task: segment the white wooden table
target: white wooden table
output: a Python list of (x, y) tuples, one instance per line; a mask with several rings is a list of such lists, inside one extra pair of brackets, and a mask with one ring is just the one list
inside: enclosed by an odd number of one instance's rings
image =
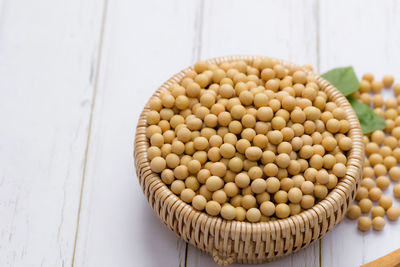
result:
[[(359, 75), (368, 70), (379, 76), (390, 72), (400, 81), (400, 2), (393, 0), (324, 0), (243, 1), (181, 0), (156, 1), (138, 0), (36, 0), (0, 0), (0, 266), (204, 266), (214, 266), (212, 259), (180, 240), (160, 222), (146, 202), (137, 181), (132, 157), (135, 126), (140, 112), (146, 101), (157, 87), (170, 76), (199, 59), (236, 54), (269, 55), (301, 64), (311, 64), (321, 73), (334, 67), (352, 65)], [(359, 233), (354, 221), (345, 220), (320, 241), (294, 255), (266, 265), (271, 266), (358, 266), (400, 247), (400, 223), (389, 223), (382, 232)]]

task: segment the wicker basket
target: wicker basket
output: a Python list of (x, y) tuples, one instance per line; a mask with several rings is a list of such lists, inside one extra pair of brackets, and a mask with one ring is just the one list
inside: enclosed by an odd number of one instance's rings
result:
[[(233, 221), (228, 221), (218, 217), (212, 217), (203, 212), (197, 211), (182, 201), (162, 182), (158, 174), (152, 172), (147, 155), (149, 144), (145, 134), (147, 113), (150, 111), (148, 103), (140, 116), (136, 132), (134, 155), (137, 175), (143, 191), (152, 208), (159, 217), (170, 229), (187, 242), (200, 249), (212, 255), (215, 261), (221, 265), (227, 265), (233, 262), (246, 263), (260, 263), (273, 260), (288, 255), (306, 247), (323, 236), (331, 229), (342, 220), (350, 203), (354, 198), (360, 180), (364, 156), (364, 148), (362, 140), (362, 132), (356, 115), (346, 99), (340, 92), (327, 81), (316, 74), (308, 72), (316, 77), (320, 87), (337, 105), (345, 109), (350, 126), (349, 136), (353, 141), (353, 145), (348, 155), (347, 172), (344, 178), (340, 179), (338, 184), (325, 199), (317, 203), (314, 207), (299, 214), (288, 218), (274, 221), (254, 223)], [(194, 69), (190, 67), (175, 75), (166, 82), (154, 93), (153, 97), (159, 97), (160, 92), (167, 90), (170, 85), (181, 80), (187, 71)], [(261, 57), (247, 56), (234, 56), (211, 59), (207, 62), (219, 64), (228, 61), (243, 60), (248, 62)], [(289, 62), (280, 61), (285, 66), (295, 66)]]

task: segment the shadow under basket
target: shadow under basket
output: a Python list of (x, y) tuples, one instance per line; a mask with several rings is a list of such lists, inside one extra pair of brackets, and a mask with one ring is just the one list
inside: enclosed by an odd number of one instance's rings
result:
[[(147, 200), (160, 219), (179, 237), (203, 251), (208, 252), (219, 265), (227, 265), (234, 262), (243, 263), (260, 263), (277, 259), (291, 254), (309, 245), (323, 236), (343, 219), (348, 207), (353, 200), (361, 178), (364, 155), (363, 137), (359, 122), (355, 113), (345, 97), (333, 86), (329, 82), (312, 72), (303, 70), (315, 77), (322, 91), (326, 93), (330, 101), (334, 101), (336, 105), (344, 109), (350, 125), (350, 130), (348, 135), (353, 141), (352, 147), (348, 154), (346, 177), (340, 179), (336, 187), (330, 191), (327, 197), (309, 209), (288, 218), (274, 221), (253, 223), (225, 220), (219, 217), (213, 217), (203, 212), (197, 211), (178, 197), (163, 183), (158, 174), (151, 171), (147, 151), (150, 143), (146, 137), (146, 117), (150, 110), (148, 102), (140, 116), (136, 132), (134, 154), (137, 177)], [(182, 80), (186, 72), (194, 68), (190, 67), (175, 75), (162, 85), (151, 98), (156, 98), (172, 84)], [(225, 62), (240, 60), (250, 62), (263, 57), (251, 56), (230, 56), (208, 60), (209, 63), (219, 64)], [(289, 68), (298, 66), (284, 61), (279, 62)]]

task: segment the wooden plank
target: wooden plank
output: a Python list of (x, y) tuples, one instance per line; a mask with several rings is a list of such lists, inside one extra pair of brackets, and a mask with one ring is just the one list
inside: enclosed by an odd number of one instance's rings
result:
[(1, 17), (0, 24), (0, 119), (1, 123), (0, 138), (0, 266), (70, 266), (73, 251), (83, 168), (85, 161), (85, 152), (94, 82), (93, 74), (96, 70), (98, 42), (103, 7), (100, 1), (89, 0), (51, 1), (25, 1), (3, 0), (0, 6)]
[[(399, 82), (400, 77), (397, 77), (400, 66), (398, 45), (400, 42), (400, 33), (399, 29), (400, 19), (397, 14), (398, 14), (400, 7), (396, 1), (384, 1), (370, 0), (364, 1), (361, 9), (360, 4), (357, 0), (344, 1), (344, 0), (337, 1), (329, 0), (320, 3), (320, 47), (321, 71), (325, 71), (334, 67), (339, 66), (352, 65), (360, 75), (366, 72), (373, 72), (378, 78), (387, 73), (391, 73), (396, 76)], [(340, 19), (335, 15), (340, 14)]]
[[(398, 48), (400, 44), (400, 20), (397, 15), (400, 11), (400, 7), (396, 1), (377, 1), (371, 0), (363, 1), (361, 8), (359, 1), (320, 1), (320, 48), (321, 68), (323, 72), (335, 67), (353, 65), (359, 77), (366, 72), (373, 72), (379, 80), (386, 73), (393, 74), (399, 83), (400, 80), (400, 52)], [(400, 247), (400, 229), (398, 223), (387, 222), (383, 231), (377, 232), (372, 230), (364, 234), (357, 230), (357, 222), (346, 219), (322, 240), (323, 266), (358, 266), (373, 260)], [(385, 194), (392, 196), (391, 188), (386, 190)], [(386, 90), (383, 94), (387, 98), (391, 93)], [(395, 200), (394, 205), (400, 206), (400, 201)]]
[(163, 225), (146, 202), (135, 174), (133, 159), (133, 145), (135, 129), (140, 112), (149, 98), (160, 85), (176, 72), (193, 63), (195, 34), (194, 36), (196, 2), (183, 0), (165, 1), (110, 1), (107, 15), (100, 75), (90, 141), (87, 170), (85, 181), (74, 266), (185, 266), (186, 244)]
[[(203, 59), (226, 55), (264, 55), (284, 59), (299, 64), (310, 64), (317, 67), (318, 58), (316, 18), (317, 2), (309, 0), (295, 1), (231, 1), (227, 0), (221, 1), (208, 1), (204, 3), (203, 11), (202, 26), (198, 27), (201, 32), (198, 45), (199, 57)], [(295, 254), (275, 262), (268, 263), (268, 266), (319, 266), (319, 241)], [(206, 266), (216, 266), (211, 257), (189, 245), (187, 265), (191, 267)], [(233, 266), (247, 266), (235, 264)]]
[(261, 0), (241, 1), (215, 1), (205, 0), (203, 23), (202, 29), (201, 58), (207, 58), (228, 55), (263, 55), (292, 61), (298, 64), (306, 64), (317, 65), (317, 46), (316, 23), (315, 13), (316, 11), (316, 2), (312, 0), (303, 0), (299, 1), (291, 0), (277, 1), (269, 0), (265, 1)]

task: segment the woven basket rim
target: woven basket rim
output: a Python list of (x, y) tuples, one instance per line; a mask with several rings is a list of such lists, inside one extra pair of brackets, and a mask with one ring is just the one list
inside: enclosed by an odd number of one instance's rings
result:
[[(361, 129), (357, 116), (346, 98), (331, 84), (319, 75), (302, 67), (284, 60), (276, 59), (283, 65), (289, 67), (299, 67), (304, 71), (316, 78), (321, 90), (327, 94), (327, 98), (346, 110), (346, 118), (350, 124), (350, 128), (348, 136), (352, 139), (353, 145), (348, 154), (346, 167), (347, 167), (346, 175), (338, 181), (338, 184), (329, 193), (324, 199), (315, 204), (312, 208), (305, 210), (298, 214), (290, 216), (284, 219), (278, 219), (273, 221), (252, 223), (246, 221), (226, 220), (221, 217), (210, 216), (206, 212), (196, 210), (189, 204), (183, 201), (169, 189), (167, 185), (163, 182), (158, 174), (150, 171), (150, 164), (145, 151), (146, 160), (140, 160), (138, 151), (144, 146), (145, 150), (150, 146), (146, 136), (145, 130), (147, 126), (138, 124), (135, 136), (135, 149), (134, 153), (136, 168), (139, 169), (147, 168), (151, 173), (146, 179), (153, 179), (151, 187), (161, 187), (163, 192), (168, 195), (164, 198), (172, 198), (174, 202), (173, 206), (177, 205), (182, 207), (179, 211), (185, 210), (190, 213), (189, 215), (183, 214), (178, 215), (183, 216), (197, 218), (206, 216), (206, 224), (215, 225), (218, 229), (221, 224), (231, 224), (231, 232), (240, 229), (247, 228), (247, 231), (261, 232), (262, 229), (282, 229), (282, 231), (289, 228), (293, 225), (318, 223), (321, 219), (319, 215), (325, 211), (325, 215), (333, 212), (333, 203), (339, 202), (337, 198), (343, 198), (354, 193), (354, 185), (358, 183), (362, 165), (364, 158), (364, 148), (362, 140), (363, 135)], [(167, 90), (173, 83), (181, 81), (187, 72), (193, 70), (194, 66), (192, 65), (175, 74), (159, 87), (146, 104), (140, 116), (139, 120), (146, 120), (147, 114), (150, 110), (149, 105), (150, 100), (155, 97), (159, 97), (161, 92)], [(265, 58), (268, 56), (251, 56), (235, 55), (212, 58), (204, 61), (210, 63), (219, 64), (225, 62), (241, 60), (248, 62), (257, 59)], [(139, 181), (141, 178), (139, 175), (140, 171), (137, 171)]]

